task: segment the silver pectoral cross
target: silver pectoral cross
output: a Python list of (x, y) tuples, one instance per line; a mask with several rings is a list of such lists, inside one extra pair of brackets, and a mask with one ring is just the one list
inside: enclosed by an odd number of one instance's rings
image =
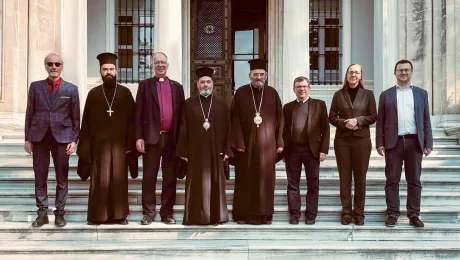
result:
[(109, 110), (106, 111), (108, 112), (110, 117), (111, 117), (112, 113), (114, 113), (114, 112), (110, 107)]

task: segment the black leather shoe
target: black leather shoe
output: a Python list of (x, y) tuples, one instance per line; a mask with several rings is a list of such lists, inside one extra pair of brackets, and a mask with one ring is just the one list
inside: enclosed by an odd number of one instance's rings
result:
[(315, 220), (316, 216), (312, 215), (306, 215), (305, 222), (305, 224), (311, 225), (315, 224)]
[(35, 221), (32, 222), (32, 227), (40, 227), (44, 225), (45, 224), (49, 224), (49, 220), (47, 215), (43, 215), (45, 216), (38, 216)]
[(265, 225), (271, 225), (272, 223), (272, 219), (271, 221), (269, 217), (262, 217), (260, 223), (260, 224)]
[(116, 224), (123, 225), (128, 225), (128, 220), (126, 219), (118, 221), (117, 220)]
[(289, 222), (291, 224), (295, 225), (299, 224), (299, 216), (295, 215), (291, 215)]
[(91, 221), (87, 221), (87, 225), (100, 225), (100, 223), (93, 222)]
[(239, 224), (246, 224), (248, 223), (244, 220), (237, 220), (236, 223)]
[(354, 221), (355, 225), (362, 226), (364, 225), (364, 217), (360, 216), (356, 217), (354, 217)]
[(166, 224), (176, 224), (176, 220), (171, 216), (172, 217), (161, 217), (161, 221)]
[(417, 217), (412, 217), (409, 222), (411, 226), (418, 228), (424, 227), (424, 223)]
[(149, 225), (154, 221), (154, 217), (150, 215), (144, 215), (141, 221), (141, 225)]
[(398, 220), (398, 219), (392, 216), (390, 216), (386, 219), (385, 224), (385, 226), (390, 227), (394, 227), (396, 224)]
[(67, 223), (63, 216), (57, 215), (55, 217), (55, 226), (58, 227), (62, 227), (66, 226)]
[(341, 224), (343, 225), (347, 225), (351, 224), (352, 220), (352, 217), (350, 216), (343, 216), (341, 219)]

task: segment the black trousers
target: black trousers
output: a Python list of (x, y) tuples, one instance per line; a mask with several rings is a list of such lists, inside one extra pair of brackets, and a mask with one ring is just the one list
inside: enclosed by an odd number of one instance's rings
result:
[[(370, 137), (357, 137), (351, 136), (349, 137), (337, 137), (334, 141), (334, 147), (339, 175), (340, 181), (340, 195), (342, 207), (342, 217), (347, 216), (364, 217), (364, 213), (366, 190), (366, 178), (372, 146)], [(354, 179), (355, 190), (354, 193), (354, 210), (352, 210), (352, 179)]]
[(419, 216), (420, 212), (421, 192), (422, 188), (420, 180), (421, 174), (421, 164), (423, 155), (416, 135), (409, 138), (399, 137), (394, 148), (385, 150), (385, 163), (386, 161), (385, 172), (386, 180), (385, 191), (387, 207), (387, 215), (395, 217), (400, 217), (400, 211), (399, 186), (402, 172), (402, 166), (404, 162), (405, 173), (407, 184), (407, 200), (406, 204), (407, 214), (408, 218)]
[(174, 169), (173, 138), (172, 134), (164, 134), (166, 135), (161, 135), (158, 143), (154, 145), (146, 145), (144, 154), (143, 155), (143, 169), (142, 192), (142, 200), (143, 214), (155, 217), (156, 213), (156, 194), (155, 196), (157, 178), (160, 165), (160, 159), (161, 157), (162, 177), (163, 181), (162, 182), (161, 205), (160, 214), (161, 217), (172, 217), (176, 198), (176, 177)]
[(319, 168), (320, 164), (319, 159), (314, 157), (309, 146), (304, 147), (296, 147), (286, 156), (286, 169), (288, 181), (287, 191), (288, 199), (288, 207), (290, 214), (300, 216), (301, 202), (299, 185), (300, 184), (302, 165), (304, 165), (307, 182), (306, 207), (305, 215), (312, 215), (316, 216), (318, 212), (319, 179)]
[(52, 156), (55, 169), (56, 179), (56, 194), (54, 214), (62, 216), (65, 214), (65, 207), (68, 195), (68, 182), (69, 160), (69, 155), (66, 154), (67, 144), (65, 143), (58, 143), (55, 139), (50, 129), (49, 128), (41, 142), (33, 142), (33, 165), (35, 177), (35, 190), (36, 204), (38, 208), (37, 213), (40, 216), (47, 215), (48, 207), (47, 183), (50, 160), (50, 152)]

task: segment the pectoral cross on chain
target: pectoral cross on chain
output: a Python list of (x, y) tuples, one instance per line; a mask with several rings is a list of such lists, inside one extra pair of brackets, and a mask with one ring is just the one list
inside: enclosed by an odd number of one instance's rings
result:
[(110, 117), (111, 117), (112, 113), (113, 113), (115, 112), (111, 110), (111, 108), (109, 108), (109, 110), (106, 111), (108, 112)]

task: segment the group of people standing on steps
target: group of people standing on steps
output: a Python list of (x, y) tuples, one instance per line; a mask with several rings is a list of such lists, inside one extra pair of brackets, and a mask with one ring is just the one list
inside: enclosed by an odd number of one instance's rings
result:
[[(140, 82), (135, 100), (129, 89), (117, 83), (117, 56), (111, 52), (98, 55), (102, 84), (90, 90), (87, 96), (80, 127), (80, 112), (78, 88), (60, 77), (65, 64), (59, 54), (51, 53), (44, 58), (44, 67), (48, 74), (47, 79), (30, 83), (25, 123), (25, 151), (32, 155), (35, 178), (35, 193), (38, 217), (31, 226), (38, 227), (49, 223), (47, 181), (51, 154), (56, 175), (55, 225), (62, 228), (68, 222), (64, 219), (68, 190), (69, 157), (76, 150), (78, 157), (78, 174), (82, 180), (90, 179), (87, 221), (89, 225), (110, 224), (128, 224), (129, 207), (128, 198), (128, 170), (135, 179), (138, 175), (138, 157), (142, 155), (142, 225), (148, 225), (155, 221), (156, 214), (158, 175), (161, 165), (161, 206), (159, 212), (162, 223), (176, 224), (173, 208), (176, 203), (176, 179), (185, 177), (185, 204), (183, 225), (198, 225), (221, 224), (229, 221), (229, 211), (227, 206), (226, 181), (230, 179), (229, 163), (235, 166), (232, 218), (239, 224), (271, 224), (273, 219), (276, 176), (276, 163), (282, 159), (286, 164), (288, 205), (291, 224), (298, 224), (301, 217), (301, 198), (299, 185), (304, 165), (307, 183), (305, 224), (314, 224), (318, 213), (319, 181), (320, 163), (324, 161), (329, 150), (331, 124), (337, 128), (334, 145), (340, 180), (340, 196), (342, 204), (341, 224), (363, 225), (365, 216), (366, 177), (372, 148), (369, 126), (376, 123), (376, 151), (385, 158), (387, 218), (384, 225), (394, 226), (400, 214), (399, 185), (404, 162), (408, 193), (406, 207), (411, 226), (423, 227), (423, 222), (419, 219), (421, 194), (421, 163), (423, 155), (429, 156), (433, 145), (427, 92), (410, 84), (414, 66), (407, 60), (397, 61), (394, 71), (397, 84), (380, 94), (378, 114), (373, 92), (364, 88), (363, 69), (359, 64), (352, 64), (347, 69), (342, 89), (334, 94), (329, 114), (324, 101), (308, 97), (312, 87), (307, 77), (301, 76), (294, 79), (292, 87), (297, 99), (282, 106), (277, 90), (267, 85), (267, 61), (262, 59), (250, 60), (249, 84), (237, 88), (230, 107), (214, 92), (215, 69), (204, 67), (195, 70), (198, 94), (185, 100), (182, 85), (167, 76), (169, 65), (166, 54), (158, 51), (152, 55), (152, 65), (155, 76)], [(356, 184), (352, 203), (352, 179)]]

